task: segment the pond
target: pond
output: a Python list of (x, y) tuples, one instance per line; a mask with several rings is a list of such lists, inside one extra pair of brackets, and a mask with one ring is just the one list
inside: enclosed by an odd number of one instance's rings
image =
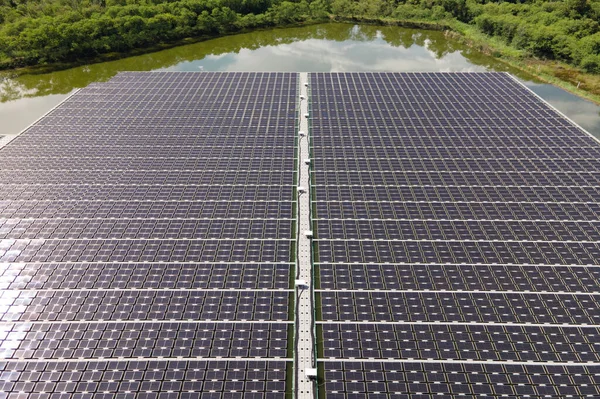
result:
[(52, 73), (11, 77), (9, 72), (0, 75), (0, 135), (17, 134), (63, 100), (75, 89), (84, 87), (93, 82), (106, 81), (120, 71), (143, 71), (158, 70), (181, 71), (305, 71), (340, 72), (363, 71), (506, 71), (513, 74), (540, 96), (592, 134), (600, 137), (600, 107), (554, 86), (537, 82), (533, 77), (444, 36), (442, 32), (390, 27), (331, 23), (303, 27), (267, 30), (224, 37), (115, 61), (87, 65)]

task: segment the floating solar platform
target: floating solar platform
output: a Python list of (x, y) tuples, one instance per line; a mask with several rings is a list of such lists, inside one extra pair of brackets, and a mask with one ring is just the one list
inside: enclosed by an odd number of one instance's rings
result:
[(122, 73), (109, 82), (83, 88), (0, 150), (0, 373), (0, 397), (41, 398), (121, 397), (126, 398), (282, 398), (291, 391), (294, 302), (293, 292), (295, 204), (298, 101), (298, 76), (290, 73)]
[(318, 391), (321, 398), (537, 397), (600, 397), (600, 301), (599, 142), (563, 116), (505, 73), (312, 73), (310, 81), (313, 222), (316, 289), (318, 365), (322, 385)]
[[(505, 73), (124, 73), (80, 90), (0, 149), (0, 398), (313, 398), (394, 398), (465, 397), (600, 398), (600, 143)], [(299, 369), (307, 364), (317, 367), (317, 381), (306, 383), (313, 370)]]

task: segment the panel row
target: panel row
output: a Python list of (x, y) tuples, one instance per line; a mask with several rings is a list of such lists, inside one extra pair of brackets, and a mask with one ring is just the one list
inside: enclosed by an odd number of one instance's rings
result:
[[(407, 117), (392, 119), (393, 118), (376, 120), (372, 118), (365, 118), (364, 109), (353, 108), (350, 101), (342, 106), (348, 106), (341, 127), (352, 126), (360, 128), (374, 128), (383, 123), (393, 124), (394, 121), (403, 128), (416, 128), (421, 127), (435, 129), (444, 128), (457, 129), (475, 126), (496, 129), (531, 128), (535, 128), (539, 126), (549, 127), (553, 127), (557, 129), (567, 129), (572, 127), (571, 123), (557, 116), (546, 118), (542, 117), (538, 121), (531, 117), (534, 115), (539, 116), (544, 115), (537, 112), (531, 113), (529, 117), (525, 117), (523, 113), (505, 112), (500, 111), (498, 117), (480, 114), (474, 115), (470, 118), (459, 118), (451, 118), (437, 117), (427, 118), (427, 113), (432, 112), (428, 110), (410, 111), (399, 110), (394, 111), (405, 115)], [(318, 125), (319, 123), (326, 124), (330, 123), (335, 126), (339, 126), (339, 120), (313, 118), (313, 123)], [(411, 100), (397, 98), (394, 101), (398, 102)], [(512, 114), (514, 118), (505, 118)], [(353, 97), (352, 101), (357, 101)]]
[(392, 322), (426, 322), (499, 323), (571, 324), (600, 324), (600, 296), (588, 295), (575, 295), (495, 293), (457, 293), (379, 292), (336, 292), (320, 291), (321, 321), (369, 321)]
[[(477, 101), (483, 97), (488, 100), (498, 100), (494, 104), (506, 104), (519, 110), (521, 104), (525, 104), (534, 109), (547, 109), (539, 99), (529, 96), (524, 99), (522, 95), (525, 90), (507, 73), (471, 72), (440, 73), (436, 72), (408, 72), (400, 73), (388, 72), (324, 73), (310, 73), (311, 88), (314, 93), (331, 93), (340, 98), (347, 98), (348, 102), (352, 102), (354, 91), (360, 86), (360, 93), (388, 100), (394, 99), (402, 95), (407, 96), (419, 97), (428, 104), (437, 103), (434, 99), (438, 98), (440, 103), (452, 106), (458, 106), (464, 103), (452, 101), (453, 96), (458, 96), (473, 106), (480, 106), (486, 102)], [(383, 103), (392, 107), (397, 107), (396, 103), (392, 101), (384, 101)]]
[[(444, 126), (440, 128), (417, 126), (411, 124), (407, 125), (405, 120), (387, 117), (377, 118), (376, 114), (382, 112), (390, 113), (390, 111), (380, 109), (388, 104), (376, 103), (367, 109), (362, 109), (363, 115), (362, 123), (367, 123), (369, 130), (369, 135), (366, 140), (374, 139), (378, 146), (384, 144), (386, 140), (394, 140), (398, 138), (414, 139), (416, 143), (428, 143), (427, 145), (435, 146), (439, 143), (446, 143), (450, 142), (463, 143), (468, 142), (483, 146), (505, 146), (508, 142), (515, 146), (534, 147), (538, 146), (547, 147), (575, 146), (580, 147), (595, 146), (597, 142), (591, 135), (582, 135), (580, 129), (573, 125), (565, 126), (559, 129), (554, 126), (545, 126), (541, 124), (534, 127), (518, 126), (508, 129), (489, 127), (468, 123), (459, 127)], [(345, 121), (329, 121), (321, 120), (316, 116), (331, 112), (336, 114), (340, 111), (339, 106), (332, 102), (323, 102), (322, 98), (318, 100), (322, 105), (318, 108), (312, 107), (312, 118), (319, 129), (314, 133), (316, 137), (328, 140), (338, 140), (342, 137), (360, 138), (365, 137), (362, 133), (364, 129), (354, 125), (345, 126)], [(556, 119), (557, 115), (553, 110), (546, 109), (542, 112), (555, 114), (552, 118)], [(433, 103), (418, 104), (418, 106), (432, 107)], [(410, 107), (416, 106), (412, 104), (401, 104)], [(361, 94), (357, 92), (357, 98), (362, 98)]]
[[(543, 108), (541, 100), (534, 98), (523, 98), (519, 96), (524, 91), (510, 75), (506, 73), (474, 72), (457, 72), (451, 73), (441, 72), (405, 72), (401, 73), (387, 72), (368, 72), (336, 73), (322, 72), (309, 74), (312, 83), (318, 83), (311, 86), (313, 90), (332, 91), (341, 96), (347, 96), (350, 100), (353, 96), (345, 88), (360, 85), (361, 91), (366, 94), (378, 95), (386, 98), (390, 96), (395, 97), (400, 93), (407, 95), (419, 96), (425, 99), (428, 103), (432, 103), (432, 93), (444, 103), (453, 102), (445, 97), (457, 95), (465, 99), (484, 97), (496, 99), (501, 103), (506, 103), (516, 107), (522, 103), (528, 104), (536, 108)], [(478, 101), (470, 101), (466, 104), (482, 104)]]
[[(55, 264), (28, 263), (24, 264), (0, 264), (0, 289), (19, 290), (46, 289), (210, 289), (289, 289), (292, 264), (248, 264), (238, 263), (206, 264), (116, 263), (71, 263)], [(581, 280), (585, 281), (585, 276), (581, 276)]]
[[(516, 202), (504, 203), (458, 202), (392, 202), (388, 201), (353, 202), (343, 201), (315, 202), (316, 211), (312, 218), (335, 219), (391, 219), (428, 220), (467, 220), (471, 219), (490, 220), (583, 220), (597, 221), (600, 217), (600, 203), (520, 203)], [(3, 205), (0, 201), (0, 211)]]
[[(165, 157), (157, 156), (150, 158), (145, 157), (125, 156), (120, 157), (111, 155), (101, 156), (86, 156), (78, 157), (76, 153), (62, 156), (50, 157), (42, 154), (21, 156), (13, 156), (6, 153), (0, 160), (0, 170), (46, 170), (50, 169), (89, 170), (201, 170), (205, 169), (212, 170), (293, 170), (296, 163), (294, 157), (270, 157), (252, 156), (246, 157), (242, 156), (230, 157)], [(249, 149), (248, 154), (252, 155), (253, 151)]]
[[(109, 90), (121, 95), (145, 93), (151, 93), (157, 96), (175, 95), (178, 99), (187, 95), (199, 101), (206, 102), (214, 96), (221, 99), (230, 96), (235, 100), (243, 93), (247, 91), (251, 95), (254, 88), (261, 90), (270, 91), (274, 94), (297, 89), (298, 74), (289, 72), (211, 72), (183, 73), (168, 71), (153, 71), (151, 72), (120, 72), (109, 81), (105, 83), (92, 83), (85, 92), (79, 92), (78, 95), (94, 93), (100, 91)], [(241, 103), (246, 104), (249, 100), (245, 97)], [(199, 89), (204, 96), (198, 94)], [(265, 96), (259, 96), (261, 100)]]
[(138, 110), (183, 111), (193, 108), (200, 112), (219, 111), (230, 109), (269, 109), (276, 104), (280, 104), (285, 109), (293, 108), (297, 103), (297, 79), (293, 77), (283, 84), (268, 84), (264, 87), (259, 85), (240, 87), (233, 87), (230, 82), (221, 83), (199, 87), (191, 87), (182, 83), (176, 88), (172, 87), (153, 87), (154, 83), (141, 84), (126, 84), (118, 85), (111, 81), (100, 83), (92, 83), (71, 98), (66, 99), (61, 108), (73, 110), (90, 109), (96, 109), (120, 111), (125, 110)]
[(66, 323), (62, 324), (0, 324), (0, 358), (25, 360), (34, 359), (87, 359), (130, 358), (179, 358), (283, 358), (287, 357), (288, 335), (288, 324), (260, 323), (217, 323)]
[[(591, 147), (540, 147), (536, 148), (520, 147), (505, 147), (501, 148), (491, 147), (460, 147), (456, 146), (434, 147), (410, 147), (406, 146), (400, 147), (363, 147), (359, 142), (353, 145), (343, 146), (333, 146), (327, 147), (315, 144), (312, 150), (315, 158), (381, 158), (385, 159), (396, 158), (412, 158), (421, 159), (425, 158), (442, 159), (450, 158), (465, 159), (479, 158), (506, 159), (526, 159), (530, 160), (545, 159), (555, 159), (562, 161), (573, 159), (598, 159), (600, 155), (600, 147), (595, 146)], [(313, 133), (318, 129), (313, 124)]]
[[(95, 147), (84, 147), (78, 146), (74, 148), (52, 147), (43, 146), (38, 148), (11, 146), (12, 142), (3, 149), (5, 155), (13, 157), (69, 157), (75, 152), (78, 158), (99, 157), (126, 158), (150, 157), (177, 158), (194, 158), (207, 157), (211, 158), (222, 157), (228, 158), (233, 157), (288, 158), (293, 158), (295, 154), (293, 146), (281, 147), (229, 147), (225, 146), (173, 147), (164, 147), (122, 146), (113, 148)], [(252, 129), (259, 129), (258, 125)]]
[[(416, 185), (412, 186), (326, 186), (318, 185), (313, 187), (317, 201), (386, 201), (427, 202), (566, 202), (570, 203), (577, 202), (597, 203), (600, 196), (600, 188), (596, 186), (574, 187), (564, 187), (542, 186), (536, 187), (472, 186), (450, 187), (441, 185), (428, 187)], [(21, 198), (16, 186), (11, 186), (11, 192), (5, 193), (6, 189), (1, 191), (2, 198), (14, 199)], [(10, 196), (13, 191), (18, 191)]]
[[(195, 116), (199, 115), (189, 113), (190, 109), (201, 111), (205, 115), (215, 116), (228, 115), (244, 117), (249, 109), (260, 111), (279, 110), (278, 104), (284, 109), (293, 108), (296, 102), (295, 87), (270, 85), (266, 87), (256, 87), (257, 92), (253, 93), (252, 88), (248, 87), (229, 93), (218, 93), (223, 87), (211, 86), (194, 87), (195, 93), (189, 93), (190, 87), (181, 87), (179, 96), (170, 88), (166, 88), (164, 92), (158, 92), (155, 87), (136, 85), (124, 85), (132, 90), (114, 91), (119, 86), (110, 81), (100, 84), (90, 84), (82, 94), (78, 93), (76, 101), (66, 101), (61, 109), (62, 113), (51, 113), (57, 116), (72, 115), (77, 111), (101, 109), (115, 111), (107, 114), (120, 116), (128, 115), (128, 111), (141, 111), (141, 115), (146, 116), (148, 110), (156, 110), (155, 116)], [(272, 98), (260, 97), (270, 89), (273, 94)], [(198, 90), (204, 90), (203, 96), (198, 95)], [(124, 107), (118, 107), (114, 103), (125, 105)], [(111, 97), (115, 102), (110, 103)], [(149, 101), (144, 103), (144, 98)]]
[[(49, 115), (37, 122), (37, 126), (60, 126), (65, 125), (77, 127), (83, 129), (90, 126), (99, 127), (105, 125), (135, 127), (141, 127), (150, 126), (157, 128), (169, 129), (174, 127), (183, 126), (191, 127), (200, 126), (204, 128), (230, 127), (237, 128), (247, 127), (251, 130), (259, 130), (265, 121), (260, 114), (249, 116), (232, 118), (224, 117), (206, 118), (196, 113), (195, 117), (185, 117), (171, 116), (157, 117), (153, 116), (154, 111), (148, 111), (147, 116), (138, 118), (122, 117), (113, 117), (99, 113), (93, 116), (80, 117), (56, 116)], [(295, 121), (289, 117), (295, 114), (290, 112), (286, 118), (275, 119), (271, 129), (283, 129), (292, 130), (295, 126)]]
[(466, 170), (508, 172), (575, 172), (600, 171), (600, 159), (571, 159), (567, 160), (555, 159), (484, 159), (446, 158), (442, 159), (420, 158), (407, 158), (403, 159), (395, 158), (388, 159), (384, 158), (344, 158), (327, 157), (314, 159), (313, 169), (317, 171), (347, 171), (354, 170), (377, 171), (425, 171), (462, 172)]
[(295, 188), (290, 186), (265, 186), (261, 185), (243, 186), (221, 186), (217, 185), (209, 186), (128, 186), (124, 185), (118, 186), (111, 185), (107, 186), (59, 185), (54, 186), (40, 185), (23, 185), (8, 184), (0, 186), (0, 199), (5, 200), (41, 200), (62, 201), (66, 200), (128, 201), (214, 201), (292, 201)]
[(583, 362), (598, 363), (600, 359), (600, 329), (570, 327), (566, 328), (554, 327), (454, 325), (423, 325), (345, 324), (321, 324), (324, 358), (363, 359), (485, 360), (493, 361), (544, 362)]
[(289, 363), (282, 360), (274, 361), (227, 361), (223, 360), (203, 361), (169, 361), (163, 360), (127, 361), (108, 361), (50, 362), (41, 361), (31, 362), (20, 362), (10, 361), (0, 362), (0, 395), (6, 396), (10, 392), (18, 393), (18, 398), (35, 399), (50, 397), (107, 398), (159, 399), (159, 394), (161, 399), (241, 399), (284, 398), (286, 389), (286, 371)]
[(600, 393), (600, 367), (596, 366), (510, 365), (494, 364), (450, 363), (386, 362), (346, 362), (324, 361), (320, 363), (324, 369), (324, 386), (328, 398), (341, 399), (355, 399), (400, 397), (404, 398), (463, 397), (467, 398), (484, 397), (537, 397), (561, 398), (572, 397), (598, 397)]
[(292, 220), (228, 219), (182, 220), (162, 220), (147, 218), (145, 219), (115, 220), (74, 219), (66, 220), (45, 220), (0, 219), (0, 239), (38, 239), (42, 238), (55, 239), (71, 238), (106, 239), (165, 239), (169, 238), (180, 239), (292, 239)]
[[(343, 134), (340, 128), (330, 131), (325, 127), (320, 127), (327, 122), (315, 120), (313, 111), (312, 124), (319, 126), (319, 133), (314, 135), (314, 145), (318, 147), (352, 148), (362, 146), (368, 148), (435, 148), (439, 147), (470, 148), (478, 147), (489, 148), (515, 148), (525, 147), (531, 149), (539, 148), (543, 151), (547, 149), (558, 148), (565, 146), (570, 148), (579, 147), (595, 152), (595, 143), (591, 137), (584, 139), (569, 139), (564, 130), (577, 131), (572, 127), (564, 129), (561, 137), (556, 129), (557, 137), (552, 138), (544, 137), (534, 137), (535, 129), (512, 129), (511, 134), (498, 137), (487, 137), (480, 135), (481, 129), (470, 130), (468, 121), (458, 121), (459, 125), (451, 125), (461, 128), (456, 130), (450, 127), (436, 131), (434, 130), (423, 135), (411, 135), (411, 128), (406, 132), (401, 126), (387, 125), (381, 120), (367, 121), (360, 119), (344, 118), (344, 124), (348, 126), (357, 126), (353, 129), (344, 129)], [(372, 129), (376, 133), (367, 135), (359, 135), (361, 125)], [(460, 131), (461, 134), (451, 134), (444, 135), (439, 132), (453, 130)], [(519, 134), (525, 134), (523, 139)]]
[(316, 268), (319, 284), (318, 288), (324, 289), (377, 290), (461, 290), (494, 291), (510, 290), (515, 291), (600, 292), (600, 270), (597, 266), (583, 267), (558, 266), (486, 265), (417, 265), (369, 264), (317, 264)]
[(211, 170), (189, 171), (119, 171), (101, 172), (93, 170), (89, 171), (76, 171), (66, 170), (64, 171), (0, 171), (0, 183), (5, 184), (25, 185), (52, 184), (56, 185), (69, 184), (94, 185), (127, 185), (131, 186), (142, 185), (270, 185), (294, 185), (294, 171), (215, 171)]
[(539, 265), (596, 265), (600, 256), (600, 243), (596, 242), (563, 243), (559, 242), (499, 242), (491, 241), (487, 242), (479, 241), (394, 241), (318, 240), (318, 262), (327, 263), (423, 263), (446, 264), (514, 264)]
[(5, 219), (18, 218), (53, 218), (128, 219), (294, 219), (293, 202), (244, 202), (240, 201), (232, 202), (137, 202), (115, 201), (111, 202), (97, 201), (42, 201), (26, 200), (0, 201), (0, 217)]
[(420, 172), (398, 171), (337, 171), (328, 172), (313, 172), (311, 181), (316, 185), (357, 185), (364, 186), (374, 185), (427, 186), (542, 186), (550, 185), (555, 186), (592, 186), (600, 184), (600, 174), (587, 172), (574, 173), (554, 172), (549, 173), (539, 172), (481, 172), (472, 170), (467, 172)]
[[(118, 139), (122, 137), (136, 137), (145, 143), (154, 140), (163, 140), (170, 138), (170, 145), (176, 144), (178, 138), (187, 139), (191, 137), (197, 137), (200, 141), (204, 137), (216, 136), (231, 137), (240, 136), (238, 137), (248, 136), (248, 130), (243, 127), (224, 126), (207, 129), (202, 126), (178, 126), (167, 130), (163, 127), (145, 126), (116, 126), (104, 124), (99, 127), (88, 127), (84, 128), (76, 126), (44, 126), (34, 125), (27, 129), (27, 134), (19, 137), (28, 137), (35, 136), (43, 141), (50, 137), (58, 135), (62, 137), (71, 136), (80, 138), (87, 137), (93, 140), (111, 139)], [(140, 104), (144, 106), (140, 109), (150, 109), (151, 105), (162, 106), (166, 109), (171, 105), (177, 105), (181, 103), (168, 103), (150, 102), (145, 104), (140, 101), (119, 103), (108, 98), (104, 101), (100, 101), (91, 103), (78, 100), (85, 95), (80, 95), (76, 103), (63, 103), (52, 112), (57, 112), (69, 106), (78, 109), (92, 108), (97, 112), (101, 112), (105, 114), (110, 114), (115, 111), (115, 103), (119, 111), (123, 109), (138, 109)], [(265, 125), (264, 129), (261, 129), (261, 136), (282, 136), (282, 131), (278, 131)], [(186, 109), (191, 108), (196, 109), (197, 114), (202, 115), (204, 103), (196, 101), (187, 104)], [(275, 115), (271, 115), (277, 124), (279, 118)], [(297, 97), (293, 95), (291, 99), (295, 102)], [(217, 101), (210, 106), (221, 103), (221, 101)], [(278, 103), (277, 107), (282, 108), (283, 104)], [(290, 107), (295, 108), (293, 102)], [(251, 109), (244, 112), (252, 112)], [(156, 136), (160, 132), (160, 137)], [(293, 136), (293, 132), (289, 132)]]
[[(486, 125), (486, 119), (524, 120), (523, 126), (531, 125), (525, 120), (534, 119), (543, 122), (550, 126), (561, 126), (562, 121), (558, 119), (556, 114), (549, 110), (540, 109), (536, 110), (526, 109), (507, 109), (503, 107), (490, 107), (487, 102), (483, 109), (471, 105), (464, 108), (460, 108), (453, 106), (434, 105), (428, 110), (423, 109), (422, 104), (409, 102), (409, 96), (400, 100), (407, 100), (401, 102), (393, 109), (382, 107), (380, 103), (374, 102), (370, 104), (366, 96), (360, 99), (367, 101), (356, 104), (353, 108), (331, 108), (324, 111), (314, 113), (314, 118), (324, 122), (330, 119), (336, 120), (343, 119), (349, 119), (365, 117), (372, 120), (381, 120), (385, 125), (404, 119), (439, 119), (443, 120), (464, 119), (468, 120), (476, 119), (479, 125)], [(369, 105), (379, 106), (382, 108), (368, 107)], [(331, 105), (338, 105), (337, 101)], [(337, 94), (333, 91), (329, 94)]]
[(85, 291), (1, 291), (0, 321), (11, 322), (88, 321), (161, 320), (272, 320), (285, 321), (289, 319), (291, 311), (290, 296), (288, 292), (241, 291), (169, 291), (145, 290)]
[(290, 262), (293, 255), (291, 251), (292, 240), (253, 240), (249, 241), (237, 240), (87, 240), (40, 240), (0, 240), (0, 263), (15, 262), (169, 262)]
[[(319, 220), (315, 222), (318, 239), (348, 239), (371, 240), (385, 239), (390, 240), (499, 240), (534, 241), (600, 241), (600, 222), (547, 222), (511, 221), (507, 222), (497, 221), (411, 221), (351, 220)], [(0, 238), (6, 230), (0, 221)], [(21, 223), (15, 227), (20, 228)]]
[[(51, 114), (52, 117), (77, 117), (82, 119), (88, 117), (100, 116), (105, 117), (126, 119), (129, 118), (175, 118), (188, 119), (197, 117), (199, 108), (202, 112), (202, 118), (209, 120), (215, 118), (224, 118), (228, 119), (247, 118), (250, 113), (248, 109), (240, 108), (223, 108), (217, 109), (210, 107), (199, 107), (195, 103), (194, 106), (176, 108), (172, 106), (153, 109), (138, 108), (112, 109), (108, 110), (89, 107), (72, 107), (74, 108), (61, 107), (54, 110)], [(261, 114), (262, 117), (271, 121), (278, 119), (285, 120), (289, 118), (293, 119), (295, 115), (293, 107), (288, 106), (286, 111), (281, 110), (277, 103), (263, 103), (258, 102), (251, 104), (250, 109)], [(196, 126), (202, 126), (201, 123)]]
[[(221, 145), (230, 148), (250, 148), (283, 147), (292, 146), (296, 140), (293, 129), (289, 128), (278, 134), (264, 135), (250, 135), (238, 132), (229, 135), (225, 134), (221, 135), (214, 131), (205, 131), (199, 126), (196, 135), (192, 136), (161, 134), (153, 136), (105, 136), (102, 128), (95, 132), (91, 129), (86, 129), (86, 134), (77, 134), (73, 135), (63, 134), (51, 136), (24, 135), (14, 142), (11, 147), (13, 151), (25, 148), (34, 150), (40, 148), (45, 150), (63, 148), (65, 154), (74, 147), (87, 153), (96, 149), (107, 150), (111, 149), (139, 147), (144, 148), (160, 147), (165, 150), (172, 151), (178, 148), (187, 148), (197, 150), (202, 147), (213, 147)], [(276, 123), (273, 119), (269, 119), (269, 123)]]

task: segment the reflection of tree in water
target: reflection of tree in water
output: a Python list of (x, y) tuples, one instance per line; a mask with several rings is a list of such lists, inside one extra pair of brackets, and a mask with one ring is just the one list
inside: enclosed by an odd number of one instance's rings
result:
[(409, 48), (415, 44), (414, 36), (417, 34), (414, 30), (408, 29), (400, 29), (388, 27), (382, 27), (381, 30), (383, 40), (389, 44), (394, 47), (398, 47)]
[(244, 34), (233, 35), (147, 54), (125, 58), (119, 60), (87, 65), (50, 73), (23, 75), (17, 78), (10, 77), (10, 73), (0, 74), (0, 101), (4, 102), (26, 97), (43, 96), (53, 94), (66, 94), (77, 88), (84, 87), (94, 82), (107, 81), (120, 71), (147, 71), (170, 67), (185, 62), (197, 61), (211, 55), (216, 56), (231, 53), (237, 54), (242, 50), (256, 50), (263, 47), (283, 45), (313, 39), (341, 42), (346, 41), (371, 42), (380, 39), (392, 47), (409, 48), (414, 45), (424, 47), (434, 54), (436, 58), (441, 58), (448, 54), (458, 51), (473, 64), (503, 68), (502, 64), (455, 41), (446, 39), (441, 31), (425, 31), (389, 26), (383, 27), (367, 25), (359, 26), (348, 24), (330, 23), (294, 28), (262, 30)]
[(12, 99), (16, 99), (24, 97), (31, 97), (36, 95), (37, 90), (33, 89), (28, 90), (19, 82), (9, 76), (0, 76), (0, 102), (4, 102)]

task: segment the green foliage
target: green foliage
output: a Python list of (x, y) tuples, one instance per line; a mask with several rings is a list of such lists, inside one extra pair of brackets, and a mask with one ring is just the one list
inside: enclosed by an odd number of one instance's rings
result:
[(585, 71), (589, 73), (600, 73), (600, 56), (596, 55), (586, 55), (582, 60), (580, 64), (581, 68)]
[[(539, 0), (530, 4), (512, 4), (507, 2), (482, 4), (474, 7), (477, 11), (476, 16), (471, 21), (480, 31), (490, 36), (501, 38), (505, 43), (519, 49), (527, 51), (530, 55), (542, 58), (559, 60), (575, 66), (579, 66), (589, 72), (597, 73), (599, 69), (593, 66), (600, 52), (600, 27), (598, 21), (600, 10), (600, 1), (569, 0), (560, 2), (556, 1), (543, 1)], [(582, 65), (585, 58), (586, 66)]]
[(60, 61), (72, 61), (110, 52), (122, 52), (191, 37), (207, 35), (214, 36), (246, 29), (301, 22), (310, 19), (325, 19), (329, 11), (329, 0), (306, 1), (254, 0), (29, 0), (0, 0), (0, 67), (10, 67)]
[(585, 15), (590, 11), (590, 7), (587, 0), (564, 0), (563, 10), (566, 16), (570, 16), (574, 18)]
[[(541, 58), (558, 60), (583, 68), (588, 71), (598, 71), (593, 65), (600, 53), (600, 0), (459, 0), (397, 0), (393, 1), (371, 0), (332, 0), (331, 11), (335, 14), (348, 17), (391, 17), (399, 20), (412, 21), (445, 21), (468, 24), (475, 27), (484, 34), (501, 40), (503, 44), (524, 54)], [(390, 13), (389, 5), (396, 5)], [(387, 8), (380, 5), (386, 2)]]
[(314, 0), (309, 3), (309, 10), (311, 17), (318, 19), (323, 19), (327, 17), (329, 13), (329, 4), (327, 0)]
[(116, 51), (123, 52), (190, 37), (221, 35), (241, 30), (289, 24), (310, 20), (326, 20), (330, 12), (342, 17), (359, 18), (390, 18), (409, 21), (442, 21), (458, 26), (467, 26), (493, 38), (492, 40), (522, 54), (566, 62), (590, 72), (600, 73), (600, 0), (320, 0), (0, 0), (0, 67), (7, 67), (47, 62), (70, 61)]

